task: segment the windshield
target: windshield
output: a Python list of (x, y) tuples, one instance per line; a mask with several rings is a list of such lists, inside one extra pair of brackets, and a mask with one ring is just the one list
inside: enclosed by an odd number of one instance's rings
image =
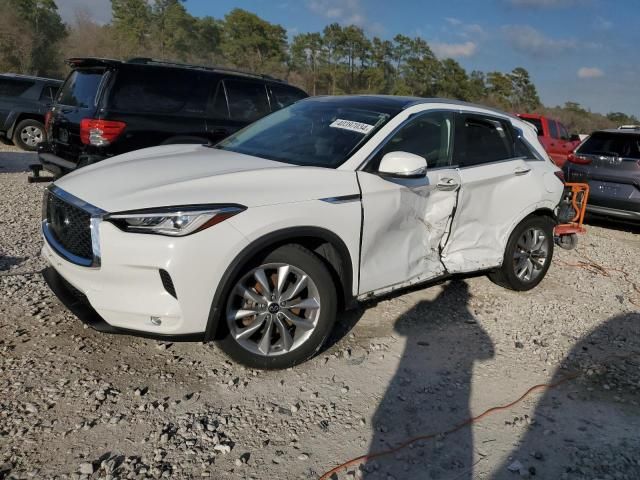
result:
[(216, 148), (255, 156), (271, 160), (300, 165), (336, 168), (349, 158), (351, 154), (357, 150), (372, 133), (388, 121), (390, 116), (384, 113), (341, 106), (339, 101), (329, 102), (303, 101), (265, 117), (218, 144)]
[(580, 147), (577, 153), (582, 154), (613, 156), (634, 159), (640, 159), (640, 135), (625, 133), (596, 132)]
[(94, 106), (97, 91), (104, 72), (103, 70), (75, 70), (70, 75), (63, 86), (60, 95), (58, 103), (62, 105), (83, 108), (88, 108)]

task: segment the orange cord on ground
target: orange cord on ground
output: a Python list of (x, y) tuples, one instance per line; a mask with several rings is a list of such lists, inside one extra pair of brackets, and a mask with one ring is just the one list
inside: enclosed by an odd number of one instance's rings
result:
[[(535, 391), (555, 388), (565, 383), (578, 377), (580, 373), (575, 373), (566, 376), (554, 383), (539, 384), (530, 388), (522, 395), (514, 401), (505, 405), (493, 407), (479, 415), (468, 419), (447, 431), (414, 437), (393, 448), (360, 456), (343, 463), (322, 475), (319, 480), (329, 480), (331, 476), (349, 467), (353, 467), (376, 458), (389, 455), (397, 452), (419, 441), (430, 440), (440, 435), (448, 435), (456, 432), (467, 426), (471, 425), (494, 413), (508, 409), (521, 402)], [(625, 270), (618, 268), (606, 268), (595, 262), (582, 253), (575, 251), (586, 260), (575, 264), (570, 263), (557, 259), (555, 260), (562, 265), (571, 267), (582, 268), (608, 277), (612, 277), (609, 272), (620, 272), (632, 288), (632, 289), (640, 295), (640, 288), (637, 284), (630, 280), (630, 275)], [(634, 305), (640, 307), (640, 300), (628, 299)]]
[(414, 437), (401, 444), (396, 447), (390, 449), (361, 456), (348, 461), (332, 469), (321, 476), (319, 480), (328, 480), (333, 475), (344, 469), (355, 466), (370, 460), (395, 453), (419, 441), (430, 440), (440, 435), (449, 435), (454, 433), (469, 425), (473, 424), (494, 413), (508, 409), (519, 403), (535, 391), (555, 388), (565, 383), (578, 377), (580, 373), (575, 373), (566, 376), (556, 382), (536, 385), (530, 388), (516, 400), (505, 405), (490, 408), (478, 416), (470, 418), (459, 424), (447, 431)]

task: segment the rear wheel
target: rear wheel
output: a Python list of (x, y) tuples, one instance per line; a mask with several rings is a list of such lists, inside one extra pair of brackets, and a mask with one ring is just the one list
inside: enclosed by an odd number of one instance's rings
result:
[(28, 151), (36, 151), (39, 144), (44, 140), (45, 134), (44, 125), (41, 123), (33, 119), (26, 119), (18, 123), (14, 132), (13, 140), (14, 144), (23, 150)]
[(518, 225), (511, 235), (506, 247), (502, 267), (489, 274), (489, 278), (495, 283), (509, 289), (520, 291), (527, 291), (538, 285), (547, 273), (552, 259), (554, 246), (553, 231), (554, 225), (551, 219), (541, 216), (526, 219)]
[(226, 302), (222, 327), (226, 334), (219, 342), (220, 347), (232, 358), (248, 367), (275, 369), (291, 367), (312, 357), (322, 346), (329, 334), (335, 321), (337, 307), (335, 286), (328, 270), (322, 261), (310, 251), (298, 245), (285, 245), (247, 266), (234, 284)]

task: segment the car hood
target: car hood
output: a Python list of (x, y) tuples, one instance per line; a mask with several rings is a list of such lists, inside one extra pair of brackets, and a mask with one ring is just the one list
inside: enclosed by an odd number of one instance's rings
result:
[(80, 169), (56, 181), (55, 185), (73, 195), (93, 205), (109, 212), (166, 206), (197, 204), (241, 204), (248, 207), (296, 202), (359, 193), (354, 172), (314, 167), (294, 166), (284, 163), (198, 145), (170, 145), (131, 152)]

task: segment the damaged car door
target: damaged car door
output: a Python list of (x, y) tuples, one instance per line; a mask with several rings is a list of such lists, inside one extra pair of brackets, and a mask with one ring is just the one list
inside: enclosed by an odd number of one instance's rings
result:
[(508, 120), (474, 113), (456, 113), (453, 159), (453, 164), (458, 167), (461, 181), (456, 214), (451, 227), (451, 232), (442, 251), (442, 260), (450, 274), (483, 270), (501, 265), (507, 241), (515, 222), (525, 210), (539, 199), (539, 192), (546, 187), (535, 182), (538, 177), (532, 172), (540, 162), (516, 133)]
[[(359, 293), (382, 292), (442, 275), (445, 270), (440, 258), (441, 244), (448, 231), (456, 204), (457, 191), (460, 185), (460, 178), (456, 169), (451, 167), (453, 124), (453, 113), (444, 111), (430, 111), (412, 116), (391, 135), (375, 152), (362, 171), (357, 172), (362, 194), (363, 217)], [(403, 152), (419, 156), (426, 160), (427, 166), (426, 174), (418, 175), (408, 178), (379, 171), (383, 156), (394, 152)]]

